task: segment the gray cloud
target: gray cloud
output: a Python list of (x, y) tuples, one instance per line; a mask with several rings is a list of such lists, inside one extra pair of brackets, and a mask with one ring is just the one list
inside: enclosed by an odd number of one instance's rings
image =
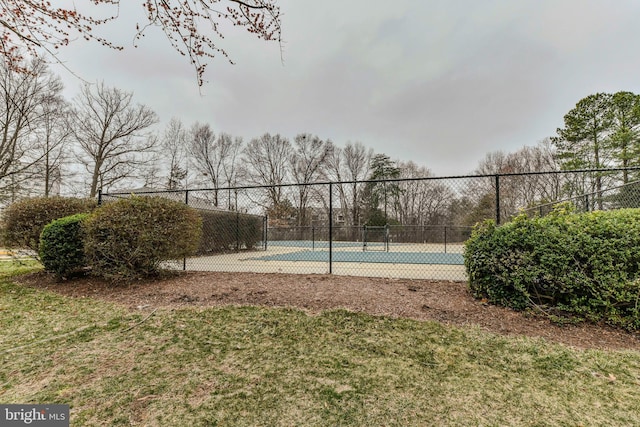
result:
[[(367, 0), (313, 2), (281, 0), (284, 17), (284, 65), (277, 44), (268, 44), (232, 30), (223, 42), (237, 64), (233, 67), (220, 58), (210, 65), (206, 76), (211, 82), (199, 92), (193, 72), (184, 58), (174, 53), (160, 34), (151, 33), (139, 48), (120, 53), (82, 43), (72, 46), (65, 54), (69, 66), (89, 81), (104, 79), (108, 84), (135, 91), (137, 100), (157, 110), (165, 124), (174, 115), (187, 123), (206, 120), (216, 129), (247, 138), (270, 132), (292, 137), (299, 132), (311, 132), (340, 144), (357, 140), (394, 158), (419, 162), (440, 174), (468, 173), (488, 151), (517, 149), (524, 145), (532, 145), (555, 132), (565, 114), (580, 98), (597, 91), (629, 90), (639, 93), (637, 44), (640, 34), (636, 21), (640, 14), (640, 4), (630, 0), (607, 2), (592, 0), (463, 0), (375, 2)], [(78, 82), (66, 76), (70, 94)]]

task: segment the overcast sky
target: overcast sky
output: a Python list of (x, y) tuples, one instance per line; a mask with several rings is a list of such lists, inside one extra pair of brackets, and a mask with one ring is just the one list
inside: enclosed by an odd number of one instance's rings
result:
[[(160, 118), (159, 130), (174, 116), (189, 125), (196, 121), (207, 122), (216, 131), (244, 137), (245, 141), (269, 131), (291, 138), (304, 131), (339, 144), (358, 141), (394, 159), (412, 160), (440, 175), (469, 174), (488, 151), (513, 151), (554, 135), (565, 114), (583, 97), (598, 92), (632, 91), (640, 94), (640, 2), (633, 0), (321, 0), (280, 0), (284, 43), (282, 47), (258, 40), (248, 34), (230, 28), (222, 45), (237, 64), (232, 66), (221, 56), (208, 65), (205, 87), (198, 88), (194, 71), (185, 58), (175, 52), (161, 33), (152, 31), (133, 49), (134, 23), (145, 21), (139, 0), (123, 0), (118, 22), (104, 31), (127, 48), (121, 53), (98, 45), (76, 42), (62, 52), (61, 60), (80, 77), (91, 82), (104, 80), (107, 85), (134, 92), (134, 100), (155, 109)], [(63, 77), (69, 97), (77, 93), (81, 81), (58, 66), (53, 69)]]

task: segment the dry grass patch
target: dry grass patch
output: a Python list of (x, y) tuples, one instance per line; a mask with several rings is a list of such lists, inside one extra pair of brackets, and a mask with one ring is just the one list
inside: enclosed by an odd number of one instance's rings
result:
[[(498, 425), (640, 425), (640, 352), (625, 351), (577, 350), (538, 339), (501, 337), (473, 328), (461, 329), (430, 322), (392, 318), (335, 310), (313, 315), (295, 309), (240, 307), (161, 309), (151, 314), (150, 310), (128, 310), (117, 305), (86, 298), (73, 298), (15, 285), (7, 278), (0, 280), (0, 399), (4, 402), (49, 402), (70, 404), (72, 425), (214, 426), (295, 425), (315, 426)], [(54, 334), (67, 335), (38, 344)], [(18, 351), (10, 350), (18, 344), (27, 346)]]

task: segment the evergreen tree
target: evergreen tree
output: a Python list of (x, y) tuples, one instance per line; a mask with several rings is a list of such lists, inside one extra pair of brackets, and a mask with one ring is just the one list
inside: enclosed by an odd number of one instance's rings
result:
[(363, 210), (365, 214), (365, 225), (384, 225), (389, 223), (388, 212), (389, 204), (395, 202), (400, 190), (398, 184), (394, 182), (386, 182), (383, 180), (396, 179), (400, 177), (400, 169), (395, 162), (390, 159), (386, 154), (377, 154), (372, 157), (370, 165), (370, 175), (368, 179), (371, 181), (383, 181), (381, 182), (368, 182), (364, 189), (362, 197), (363, 203)]
[[(619, 166), (625, 168), (640, 165), (640, 96), (630, 92), (625, 92), (621, 91), (614, 94), (611, 99), (611, 107), (612, 123), (611, 134), (609, 140), (613, 155)], [(627, 184), (630, 180), (628, 171), (623, 171), (623, 183)]]
[[(611, 157), (611, 144), (607, 144), (614, 122), (611, 105), (613, 96), (605, 93), (599, 93), (585, 97), (580, 100), (573, 109), (564, 116), (565, 127), (556, 129), (558, 136), (552, 139), (558, 150), (558, 155), (561, 166), (564, 170), (581, 169), (600, 169), (610, 165)], [(588, 188), (582, 188), (581, 191), (601, 193), (603, 186), (603, 173), (597, 172), (588, 178)], [(602, 202), (601, 197), (597, 197), (600, 209)]]

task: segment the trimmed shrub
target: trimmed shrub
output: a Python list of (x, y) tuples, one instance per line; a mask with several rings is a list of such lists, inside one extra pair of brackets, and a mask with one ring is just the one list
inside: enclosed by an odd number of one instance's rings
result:
[(602, 321), (629, 329), (640, 329), (640, 209), (627, 209), (576, 214), (563, 205), (547, 216), (540, 218), (528, 218), (523, 215), (498, 228), (491, 220), (478, 225), (465, 246), (465, 264), (469, 278), (470, 290), (476, 298), (485, 298), (490, 302), (519, 310), (536, 306), (556, 315), (573, 317), (579, 320)]
[(74, 214), (91, 212), (97, 205), (96, 200), (65, 197), (38, 197), (15, 202), (6, 208), (3, 213), (3, 244), (9, 248), (29, 249), (37, 253), (41, 234), (45, 226), (54, 220)]
[(159, 272), (163, 261), (173, 260), (192, 255), (196, 252), (201, 235), (202, 222), (200, 216), (196, 210), (178, 202), (159, 197), (131, 196), (133, 197), (106, 204), (97, 209), (85, 222), (85, 253), (93, 274), (115, 281), (127, 281), (154, 275)]
[(40, 259), (46, 271), (53, 273), (59, 278), (67, 278), (83, 270), (86, 266), (86, 260), (84, 252), (84, 231), (82, 223), (90, 214), (76, 214), (55, 220), (44, 227), (40, 238), (39, 253)]

